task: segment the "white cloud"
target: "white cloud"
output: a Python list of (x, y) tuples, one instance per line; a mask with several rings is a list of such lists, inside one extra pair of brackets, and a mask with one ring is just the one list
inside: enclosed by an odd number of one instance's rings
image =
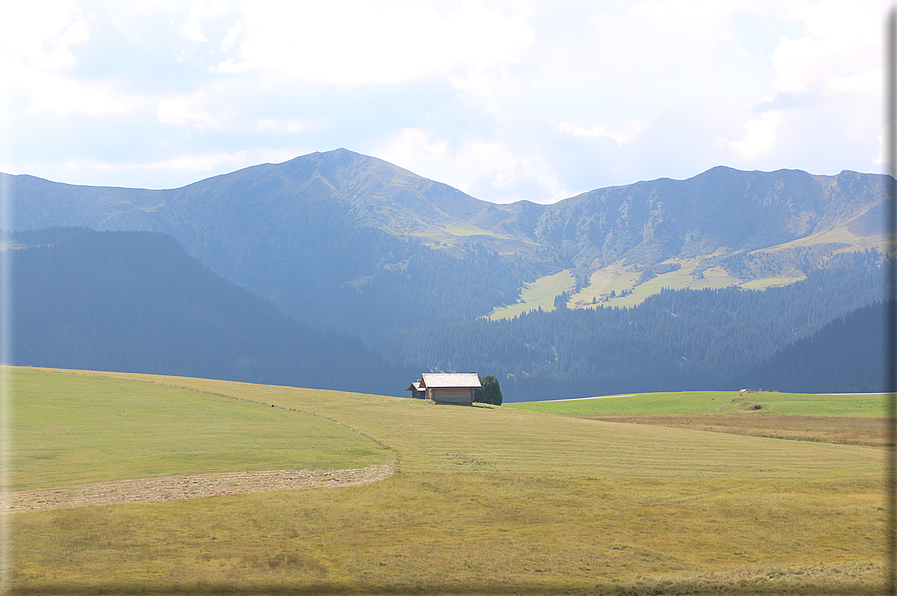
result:
[(875, 154), (872, 161), (877, 165), (886, 164), (885, 151), (885, 146), (883, 141), (885, 133), (884, 131), (878, 135), (878, 150)]
[(881, 67), (868, 70), (862, 71), (832, 80), (829, 85), (829, 90), (834, 93), (855, 94), (863, 94), (877, 96), (882, 94), (883, 71)]
[(238, 59), (225, 60), (219, 66), (221, 71), (230, 73), (260, 70), (304, 81), (352, 85), (372, 83), (397, 83), (425, 77), (434, 73), (449, 76), (460, 86), (482, 76), (487, 71), (517, 60), (534, 42), (535, 34), (523, 15), (509, 16), (476, 3), (467, 3), (445, 16), (421, 0), (386, 1), (382, 0), (331, 0), (318, 3), (249, 2), (244, 5), (243, 36)]
[(0, 104), (15, 166), (41, 164), (35, 174), (58, 179), (52, 164), (81, 164), (82, 174), (66, 168), (66, 177), (97, 183), (152, 180), (154, 184), (180, 184), (193, 173), (196, 179), (224, 168), (248, 165), (270, 148), (284, 151), (283, 157), (341, 146), (378, 155), (412, 170), (494, 201), (561, 199), (569, 188), (579, 190), (665, 176), (685, 177), (722, 162), (733, 167), (800, 168), (819, 173), (874, 169), (881, 115), (881, 37), (885, 0), (732, 0), (633, 0), (629, 2), (558, 2), (554, 0), (334, 0), (319, 2), (138, 0), (122, 2), (60, 0), (9, 4), (0, 23), (0, 65), (7, 91)]
[(234, 153), (217, 152), (212, 154), (196, 155), (182, 155), (156, 162), (110, 166), (104, 166), (112, 169), (131, 169), (166, 170), (211, 171), (225, 167), (239, 168), (246, 164), (247, 151), (241, 151)]
[(280, 120), (276, 119), (260, 119), (257, 124), (257, 130), (263, 132), (284, 133), (282, 132), (297, 133), (307, 131), (314, 127), (313, 123), (295, 119)]
[(567, 123), (560, 123), (556, 126), (559, 130), (577, 137), (582, 137), (593, 139), (604, 137), (612, 139), (620, 146), (624, 145), (632, 141), (644, 130), (644, 126), (638, 121), (613, 125), (600, 125), (589, 128)]
[(156, 118), (159, 122), (179, 126), (189, 126), (204, 130), (220, 129), (225, 123), (210, 111), (211, 105), (209, 94), (203, 91), (194, 94), (173, 96), (164, 98), (159, 101)]
[(799, 11), (795, 9), (798, 4), (783, 4), (785, 14), (804, 24), (805, 35), (799, 38), (783, 37), (772, 55), (777, 73), (775, 83), (779, 92), (840, 92), (860, 89), (865, 92), (877, 92), (881, 85), (870, 82), (881, 60), (881, 41), (886, 4), (882, 2), (865, 2), (848, 3), (829, 0), (817, 3), (801, 2)]
[(506, 203), (524, 199), (539, 202), (551, 202), (568, 196), (568, 189), (558, 178), (553, 169), (537, 147), (519, 148), (503, 142), (478, 139), (463, 140), (453, 147), (447, 139), (436, 138), (433, 134), (417, 129), (406, 128), (372, 154), (424, 176), (447, 183), (477, 198), (499, 203)]
[[(179, 27), (182, 33), (189, 39), (196, 42), (207, 42), (211, 40), (203, 33), (203, 21), (207, 21), (221, 17), (227, 14), (233, 10), (232, 3), (226, 0), (195, 0), (189, 5), (187, 18)], [(178, 19), (172, 16), (171, 22), (177, 25)]]
[(235, 25), (228, 29), (227, 34), (221, 45), (222, 52), (229, 52), (234, 45), (244, 33), (244, 29), (241, 23), (237, 22)]
[(758, 119), (751, 119), (744, 124), (745, 136), (740, 141), (733, 141), (728, 144), (748, 163), (771, 152), (774, 148), (778, 130), (782, 121), (782, 113), (776, 110), (772, 110), (763, 113)]
[(77, 2), (61, 0), (54, 2), (33, 2), (4, 3), (3, 17), (0, 21), (0, 49), (5, 63), (12, 61), (31, 68), (45, 70), (72, 70), (76, 65), (76, 60), (71, 51), (72, 46), (85, 41), (89, 38), (92, 24), (92, 19), (80, 10)]
[(194, 41), (201, 42), (206, 42), (210, 40), (202, 33), (202, 24), (196, 20), (190, 20), (179, 27), (186, 37)]
[(0, 19), (0, 70), (4, 75), (3, 89), (8, 93), (23, 90), (30, 98), (25, 112), (29, 114), (50, 113), (58, 115), (81, 114), (93, 116), (124, 113), (141, 104), (140, 98), (118, 91), (113, 83), (93, 80), (80, 80), (74, 72), (79, 67), (73, 48), (88, 41), (97, 23), (94, 16), (85, 14), (75, 2), (58, 1), (34, 3), (12, 3), (4, 7), (3, 19)]
[[(254, 149), (232, 152), (184, 153), (161, 160), (140, 162), (128, 161), (123, 162), (75, 159), (64, 162), (61, 166), (61, 171), (72, 173), (79, 177), (85, 172), (126, 173), (133, 180), (143, 180), (143, 183), (128, 183), (127, 186), (140, 186), (148, 188), (172, 188), (197, 181), (201, 177), (205, 177), (233, 171), (261, 163), (278, 163), (289, 160), (306, 151), (274, 149)], [(180, 182), (173, 184), (158, 184), (153, 181), (178, 179)], [(80, 183), (87, 184), (95, 183), (88, 179)]]
[(50, 113), (59, 115), (72, 114), (81, 114), (91, 116), (122, 114), (133, 110), (147, 103), (145, 99), (139, 96), (119, 92), (113, 84), (103, 82), (81, 81), (66, 75), (49, 72), (26, 70), (20, 72), (17, 83), (27, 89), (32, 96), (27, 109), (28, 114)]

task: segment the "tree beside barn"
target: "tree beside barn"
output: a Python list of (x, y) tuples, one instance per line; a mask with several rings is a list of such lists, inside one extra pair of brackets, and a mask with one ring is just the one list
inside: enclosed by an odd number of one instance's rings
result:
[(481, 388), (475, 390), (474, 399), (475, 402), (484, 403), (494, 405), (501, 405), (503, 400), (499, 381), (494, 375), (488, 375), (481, 379)]

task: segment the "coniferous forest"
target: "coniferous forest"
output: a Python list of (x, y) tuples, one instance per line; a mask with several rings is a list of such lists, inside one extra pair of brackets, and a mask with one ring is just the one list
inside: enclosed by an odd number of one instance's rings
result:
[[(804, 281), (762, 291), (733, 288), (714, 290), (665, 290), (632, 309), (609, 308), (531, 312), (506, 321), (477, 321), (404, 332), (395, 339), (403, 345), (395, 350), (406, 354), (407, 361), (419, 358), (447, 370), (486, 370), (502, 379), (502, 387), (517, 400), (547, 399), (551, 396), (575, 397), (630, 392), (665, 391), (773, 386), (764, 374), (753, 378), (745, 372), (760, 367), (782, 347), (813, 334), (825, 325), (882, 298), (883, 269), (877, 253), (869, 252), (841, 257), (839, 266), (814, 271)], [(862, 356), (871, 362), (881, 362), (880, 344), (871, 341)], [(883, 376), (871, 375), (863, 385), (866, 391), (879, 390)], [(839, 351), (839, 346), (820, 342), (817, 351)], [(842, 384), (829, 382), (828, 391), (841, 390)], [(803, 382), (788, 383), (796, 391), (803, 390)], [(842, 385), (854, 387), (856, 378)]]

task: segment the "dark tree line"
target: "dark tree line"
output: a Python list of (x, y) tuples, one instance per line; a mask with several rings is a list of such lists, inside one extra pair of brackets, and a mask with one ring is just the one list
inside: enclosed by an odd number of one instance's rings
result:
[(480, 379), (481, 387), (475, 390), (474, 402), (483, 403), (494, 405), (501, 405), (503, 401), (503, 397), (498, 379), (492, 375), (488, 375)]

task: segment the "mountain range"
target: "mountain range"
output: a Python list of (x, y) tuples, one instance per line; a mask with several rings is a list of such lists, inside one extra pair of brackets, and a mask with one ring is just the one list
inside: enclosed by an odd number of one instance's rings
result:
[[(265, 164), (210, 178), (178, 189), (155, 190), (65, 185), (29, 176), (0, 175), (14, 199), (11, 210), (17, 231), (73, 226), (102, 230), (157, 232), (171, 237), (208, 270), (270, 302), (300, 324), (358, 336), (385, 359), (404, 367), (428, 369), (454, 366), (437, 356), (440, 333), (453, 326), (555, 310), (582, 310), (600, 318), (609, 307), (636, 308), (664, 289), (719, 290), (737, 285), (748, 290), (799, 283), (818, 272), (846, 267), (842, 255), (874, 251), (881, 245), (884, 176), (845, 171), (835, 176), (818, 176), (795, 170), (750, 173), (719, 166), (685, 181), (663, 179), (595, 190), (547, 206), (524, 201), (505, 205), (488, 203), (378, 159), (341, 149), (303, 156), (281, 164)], [(873, 272), (856, 300), (834, 303), (818, 320), (744, 363), (749, 368), (778, 348), (883, 295)], [(527, 375), (505, 362), (506, 380)], [(468, 359), (465, 366), (490, 365)], [(871, 272), (870, 258), (858, 260)]]

